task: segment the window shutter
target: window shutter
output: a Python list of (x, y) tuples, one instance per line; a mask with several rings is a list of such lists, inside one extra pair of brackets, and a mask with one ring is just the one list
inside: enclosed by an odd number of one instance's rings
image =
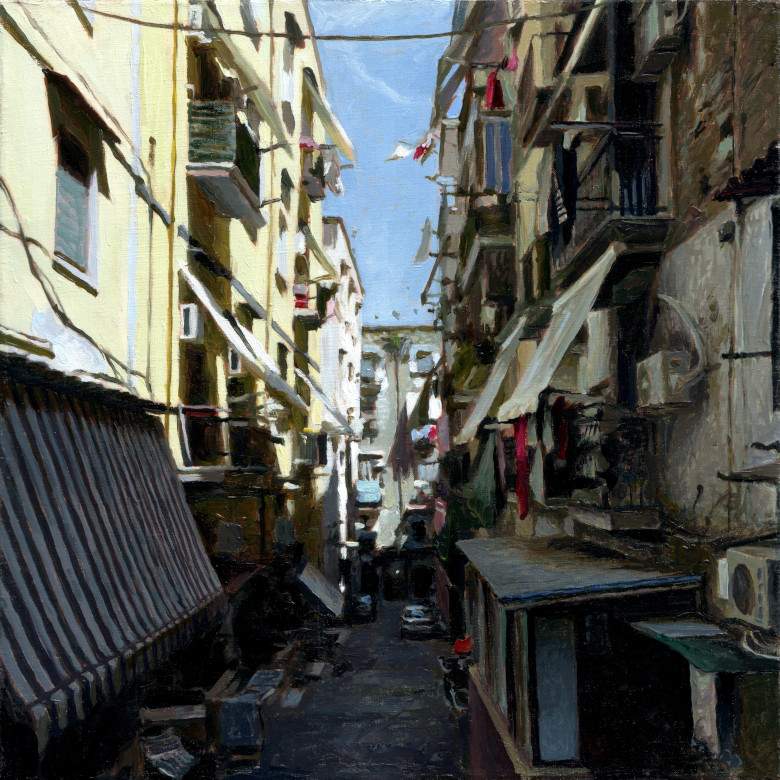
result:
[(484, 126), (485, 160), (485, 184), (487, 190), (496, 191), (497, 175), (495, 138), (495, 127), (493, 122), (487, 121)]
[(509, 120), (496, 120), (492, 119), (484, 122), (484, 132), (485, 188), (490, 191), (502, 194), (508, 194), (511, 189), (511, 153), (512, 147)]
[(88, 251), (88, 221), (89, 189), (60, 166), (56, 174), (56, 214), (55, 237), (55, 253), (63, 256), (82, 270), (87, 271)]

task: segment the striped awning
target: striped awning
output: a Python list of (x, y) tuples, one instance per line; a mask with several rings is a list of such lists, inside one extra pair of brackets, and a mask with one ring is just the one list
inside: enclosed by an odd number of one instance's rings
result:
[(159, 420), (140, 411), (70, 393), (30, 386), (0, 378), (0, 653), (6, 685), (20, 714), (32, 718), (41, 752), (52, 735), (86, 716), (95, 704), (112, 696), (203, 630), (222, 611), (222, 589), (207, 556), (186, 502)]

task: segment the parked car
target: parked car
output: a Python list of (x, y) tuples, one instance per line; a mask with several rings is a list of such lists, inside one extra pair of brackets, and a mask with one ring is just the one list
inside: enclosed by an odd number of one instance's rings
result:
[(348, 603), (348, 618), (350, 622), (370, 622), (376, 619), (376, 603), (373, 595), (362, 595), (351, 597)]
[(409, 604), (405, 607), (400, 620), (399, 633), (402, 638), (419, 639), (426, 639), (442, 636), (444, 629), (438, 613), (434, 607), (426, 602)]

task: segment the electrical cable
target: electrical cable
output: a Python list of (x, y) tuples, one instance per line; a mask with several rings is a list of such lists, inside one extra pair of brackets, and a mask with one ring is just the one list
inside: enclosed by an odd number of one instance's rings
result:
[[(524, 16), (488, 22), (470, 29), (461, 29), (430, 33), (393, 34), (389, 35), (312, 34), (295, 35), (296, 40), (374, 42), (389, 42), (411, 40), (423, 40), (441, 38), (478, 33), (496, 27), (513, 25), (529, 21), (561, 18), (577, 15), (591, 8), (593, 4), (587, 3), (574, 10)], [(174, 30), (196, 33), (220, 33), (247, 37), (252, 39), (271, 38), (291, 38), (288, 32), (264, 32), (224, 28), (206, 29), (187, 24), (148, 21), (95, 8), (91, 12), (98, 16), (145, 26), (150, 28)], [(29, 0), (4, 0), (12, 4), (30, 5)]]
[(57, 317), (64, 326), (86, 340), (99, 351), (115, 374), (114, 380), (126, 387), (127, 383), (120, 378), (120, 370), (144, 378), (144, 375), (136, 371), (129, 371), (128, 366), (103, 347), (89, 334), (74, 323), (65, 310), (55, 290), (50, 289), (51, 283), (42, 274), (30, 250), (30, 246), (35, 246), (43, 251), (47, 256), (51, 257), (49, 251), (38, 241), (26, 236), (12, 193), (4, 177), (0, 176), (0, 187), (3, 191), (10, 206), (17, 225), (17, 233), (4, 225), (0, 224), (0, 230), (8, 235), (17, 239), (22, 243), (32, 275), (40, 285), (49, 304)]

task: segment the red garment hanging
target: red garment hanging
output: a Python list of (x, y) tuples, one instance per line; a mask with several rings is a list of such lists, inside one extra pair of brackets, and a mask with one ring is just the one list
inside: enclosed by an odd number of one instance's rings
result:
[(486, 102), (488, 110), (503, 110), (505, 107), (502, 88), (497, 76), (498, 72), (497, 70), (488, 74), (486, 89)]
[(417, 160), (425, 155), (431, 147), (432, 143), (433, 142), (427, 141), (416, 147), (413, 156), (413, 160)]
[(528, 455), (527, 436), (528, 420), (527, 416), (523, 416), (514, 422), (514, 432), (516, 448), (516, 464), (517, 468), (516, 483), (516, 493), (521, 520), (528, 515), (530, 504), (530, 463)]

